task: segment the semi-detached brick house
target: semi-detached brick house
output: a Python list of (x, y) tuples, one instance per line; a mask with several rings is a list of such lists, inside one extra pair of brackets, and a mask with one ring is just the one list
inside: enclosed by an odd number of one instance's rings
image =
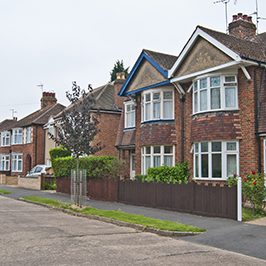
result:
[(44, 156), (45, 142), (43, 125), (47, 123), (49, 117), (57, 114), (62, 111), (65, 107), (57, 102), (55, 97), (55, 93), (48, 92), (44, 92), (41, 101), (41, 109), (17, 121), (10, 120), (6, 120), (0, 123), (1, 138), (0, 153), (0, 173), (15, 175), (24, 175), (34, 166), (38, 164), (44, 164), (45, 162)]
[[(95, 104), (92, 108), (91, 112), (96, 115), (99, 123), (97, 126), (99, 130), (93, 141), (95, 144), (100, 143), (102, 149), (95, 154), (97, 156), (118, 156), (118, 151), (115, 146), (116, 138), (121, 115), (124, 98), (118, 96), (118, 92), (119, 92), (122, 86), (125, 81), (124, 73), (117, 73), (117, 79), (104, 85), (94, 89), (92, 93), (95, 100)], [(58, 122), (60, 121), (61, 113), (52, 118), (50, 122), (45, 125), (46, 131), (47, 140), (48, 138), (48, 130), (57, 131), (53, 129), (58, 126)], [(66, 112), (71, 110), (72, 105), (70, 105), (65, 109), (65, 113)], [(47, 150), (46, 155), (48, 159), (48, 147)], [(50, 147), (55, 144), (50, 142)], [(49, 143), (49, 140), (46, 142)]]
[[(120, 96), (128, 96), (130, 100), (125, 103), (125, 116), (134, 120), (129, 126), (126, 119), (124, 128), (120, 129), (117, 145), (122, 155), (125, 148), (135, 150), (136, 174), (145, 173), (149, 167), (166, 164), (187, 161), (190, 167), (192, 176), (195, 180), (214, 181), (222, 181), (234, 174), (242, 176), (253, 170), (262, 172), (266, 170), (265, 156), (266, 148), (266, 33), (256, 34), (256, 27), (249, 16), (240, 14), (233, 16), (233, 20), (229, 25), (229, 34), (224, 33), (198, 26), (182, 50), (174, 64), (168, 69), (158, 67), (155, 56), (152, 61), (141, 55), (120, 92)], [(127, 108), (127, 105), (133, 105), (133, 109)], [(133, 115), (128, 113), (134, 109)]]

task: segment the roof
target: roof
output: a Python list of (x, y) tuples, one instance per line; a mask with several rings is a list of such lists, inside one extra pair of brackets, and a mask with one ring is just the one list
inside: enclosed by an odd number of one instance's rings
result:
[[(116, 90), (114, 86), (114, 82), (110, 82), (106, 84), (94, 89), (93, 90), (90, 94), (94, 96), (95, 100), (95, 105), (91, 108), (94, 110), (104, 111), (121, 112), (120, 108), (116, 106), (115, 101)], [(73, 108), (73, 104), (69, 104), (64, 111), (69, 111)], [(55, 118), (60, 118), (62, 114), (62, 111), (55, 116)]]
[(177, 57), (173, 55), (157, 52), (145, 49), (143, 49), (143, 53), (144, 52), (149, 55), (149, 56), (153, 58), (153, 60), (157, 62), (160, 66), (166, 70), (170, 70), (174, 64), (177, 59)]
[(0, 123), (0, 132), (7, 130), (9, 130), (13, 128), (17, 123), (17, 120), (13, 119), (7, 119), (3, 121)]
[(16, 127), (23, 127), (28, 126), (34, 124), (43, 125), (47, 123), (50, 116), (56, 115), (57, 114), (63, 110), (66, 107), (58, 103), (57, 104), (40, 109), (21, 119), (16, 123)]
[(241, 58), (245, 59), (249, 59), (262, 62), (266, 62), (266, 33), (263, 33), (256, 36), (252, 41), (235, 37), (235, 36), (230, 35), (217, 31), (200, 26), (196, 27), (202, 30), (233, 51), (238, 54)]
[[(173, 55), (157, 52), (145, 49), (143, 49), (141, 53), (129, 74), (129, 75), (122, 87), (119, 93), (119, 96), (125, 96), (127, 89), (135, 74), (138, 70), (144, 60), (147, 60), (167, 81), (168, 77), (168, 71), (172, 68), (174, 64), (177, 59), (177, 57)], [(141, 88), (141, 90), (143, 89), (145, 88)]]

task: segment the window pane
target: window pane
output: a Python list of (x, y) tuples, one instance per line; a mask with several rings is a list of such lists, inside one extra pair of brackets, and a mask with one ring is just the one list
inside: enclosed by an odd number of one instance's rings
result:
[(164, 101), (163, 117), (163, 118), (168, 119), (166, 118), (170, 119), (173, 118), (173, 102), (171, 101)]
[(173, 93), (171, 91), (169, 92), (163, 92), (163, 99), (172, 99), (173, 97), (172, 98)]
[(227, 155), (227, 177), (232, 176), (235, 174), (237, 174), (237, 167), (236, 160), (237, 162), (236, 158), (236, 155)]
[(157, 167), (161, 166), (161, 157), (159, 156), (154, 156), (154, 167)]
[(149, 103), (147, 104), (146, 105), (145, 120), (150, 120), (151, 116), (151, 104)]
[(220, 88), (214, 88), (216, 89), (211, 89), (211, 109), (219, 109), (221, 108), (220, 101)]
[(151, 148), (149, 147), (145, 147), (146, 151), (146, 154), (150, 154), (151, 152)]
[(227, 151), (235, 151), (236, 149), (236, 142), (227, 142)]
[(221, 142), (212, 142), (212, 151), (215, 152), (220, 152), (221, 150)]
[(198, 177), (199, 175), (199, 156), (197, 155), (195, 155), (195, 177)]
[(145, 95), (145, 101), (147, 102), (151, 100), (151, 96), (149, 92), (148, 94)]
[(200, 89), (207, 88), (207, 78), (203, 78), (205, 79), (200, 79)]
[(212, 154), (212, 177), (215, 178), (221, 178), (222, 176), (222, 167), (221, 158), (221, 154)]
[(202, 154), (201, 157), (201, 177), (208, 177), (208, 154)]
[(225, 103), (226, 107), (236, 107), (236, 87), (226, 87), (225, 90)]
[(200, 111), (208, 110), (207, 109), (207, 90), (204, 90), (200, 91)]
[(213, 87), (219, 87), (220, 85), (220, 77), (218, 76), (214, 77), (211, 77), (210, 80), (210, 86)]
[(130, 104), (126, 105), (126, 110), (128, 113), (131, 109), (131, 106), (129, 105)]
[(160, 118), (160, 102), (154, 102), (153, 107), (153, 118), (158, 119)]
[(164, 146), (164, 153), (169, 154), (173, 153), (173, 147), (171, 146)]
[(160, 153), (161, 149), (161, 147), (159, 146), (155, 146), (154, 149), (154, 153)]
[(194, 82), (193, 86), (193, 90), (196, 91), (198, 90), (198, 82), (196, 82), (198, 81)]
[(153, 96), (153, 100), (159, 100), (160, 98), (160, 93), (154, 93)]
[(173, 156), (167, 155), (165, 156), (164, 157), (164, 165), (169, 166), (173, 166)]
[(201, 152), (208, 152), (208, 142), (202, 142), (201, 145)]
[(231, 82), (236, 82), (236, 77), (234, 76), (227, 76), (226, 75), (225, 80), (226, 83)]
[(198, 92), (194, 93), (194, 112), (197, 112), (198, 110)]
[(148, 170), (151, 166), (151, 160), (150, 156), (145, 156), (145, 170)]
[(195, 152), (198, 153), (199, 149), (199, 144), (197, 143), (195, 143)]

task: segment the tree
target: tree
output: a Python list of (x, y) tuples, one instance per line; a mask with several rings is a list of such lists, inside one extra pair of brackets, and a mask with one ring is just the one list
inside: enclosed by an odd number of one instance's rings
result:
[(116, 79), (116, 74), (122, 72), (126, 73), (125, 74), (125, 78), (127, 77), (129, 73), (128, 74), (129, 67), (128, 67), (125, 69), (124, 65), (123, 60), (117, 60), (115, 63), (113, 68), (111, 72), (110, 71), (111, 81), (117, 80)]
[[(62, 146), (71, 152), (72, 156), (76, 159), (76, 169), (77, 173), (76, 176), (79, 176), (79, 157), (85, 155), (89, 155), (93, 154), (101, 149), (100, 143), (92, 143), (99, 130), (97, 126), (99, 122), (97, 118), (97, 114), (92, 112), (95, 101), (92, 91), (93, 91), (90, 84), (87, 91), (81, 89), (74, 80), (72, 83), (72, 92), (66, 92), (66, 95), (71, 104), (70, 106), (63, 111), (59, 121), (57, 136), (49, 134), (51, 137), (57, 144)], [(80, 197), (76, 203), (80, 206)]]

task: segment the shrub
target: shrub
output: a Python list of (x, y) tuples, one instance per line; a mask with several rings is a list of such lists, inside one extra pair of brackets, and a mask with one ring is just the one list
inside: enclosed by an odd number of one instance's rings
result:
[(51, 160), (52, 164), (54, 160), (54, 159), (59, 158), (61, 158), (71, 156), (71, 152), (66, 149), (62, 147), (58, 147), (51, 149), (49, 152)]
[[(86, 169), (88, 178), (93, 178), (97, 179), (102, 178), (115, 178), (119, 177), (122, 173), (124, 169), (124, 164), (115, 157), (109, 156), (88, 156), (84, 157), (80, 157), (79, 162), (79, 169)], [(77, 160), (71, 157), (66, 157), (62, 158), (56, 158), (53, 163), (53, 166), (55, 177), (70, 177), (72, 168), (76, 170)]]
[(56, 182), (54, 181), (53, 183), (49, 182), (45, 182), (44, 185), (44, 190), (56, 190)]
[(188, 183), (188, 175), (189, 177), (188, 164), (186, 163), (181, 163), (173, 167), (167, 166), (162, 166), (148, 169), (148, 174), (146, 175), (142, 175), (136, 176), (136, 179), (143, 182), (158, 182), (170, 184), (174, 184), (178, 183), (179, 184), (184, 183)]

